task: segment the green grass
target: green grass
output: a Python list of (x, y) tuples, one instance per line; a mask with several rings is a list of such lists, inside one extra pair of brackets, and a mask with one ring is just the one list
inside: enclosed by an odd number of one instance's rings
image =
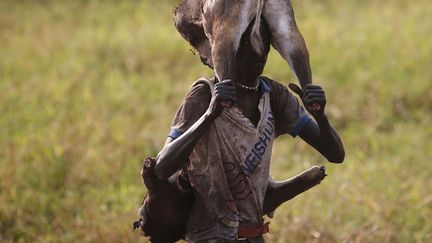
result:
[[(17, 1), (5, 0), (0, 3), (0, 242), (111, 242), (146, 241), (136, 232), (131, 232), (130, 223), (136, 219), (136, 211), (145, 192), (139, 175), (143, 158), (157, 153), (163, 144), (173, 116), (190, 84), (197, 78), (212, 75), (189, 50), (189, 46), (176, 31), (171, 19), (172, 10), (178, 1)], [(277, 141), (271, 172), (278, 179), (290, 177), (313, 165), (326, 165), (330, 174), (321, 185), (282, 206), (272, 221), (272, 233), (266, 239), (271, 242), (432, 242), (432, 108), (432, 43), (429, 38), (432, 31), (432, 2), (427, 0), (407, 1), (319, 1), (293, 1), (298, 23), (310, 50), (315, 83), (321, 84), (328, 93), (327, 113), (344, 139), (347, 155), (343, 165), (332, 165), (298, 139), (283, 137)], [(287, 64), (272, 50), (265, 74), (285, 83), (294, 81)]]

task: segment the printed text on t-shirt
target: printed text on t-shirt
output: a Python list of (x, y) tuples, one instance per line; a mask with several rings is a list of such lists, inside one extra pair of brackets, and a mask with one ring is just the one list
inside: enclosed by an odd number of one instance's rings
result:
[(253, 172), (262, 160), (262, 158), (266, 151), (268, 146), (272, 139), (275, 129), (275, 123), (273, 115), (271, 111), (268, 114), (268, 119), (262, 132), (258, 140), (253, 147), (246, 157), (244, 162), (243, 169), (244, 173), (248, 175), (252, 174)]

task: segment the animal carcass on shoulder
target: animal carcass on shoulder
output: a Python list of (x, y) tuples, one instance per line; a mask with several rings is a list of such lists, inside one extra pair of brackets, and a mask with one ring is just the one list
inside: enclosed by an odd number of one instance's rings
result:
[(236, 1), (228, 0), (183, 0), (174, 13), (174, 19), (175, 25), (180, 34), (199, 52), (202, 62), (214, 69), (216, 75), (219, 80), (229, 79), (233, 77), (233, 62), (241, 37), (249, 25), (253, 22), (253, 29), (251, 33), (251, 42), (256, 52), (262, 51), (262, 43), (259, 29), (262, 17), (268, 25), (271, 33), (271, 44), (290, 65), (302, 87), (313, 82), (309, 60), (309, 54), (304, 40), (296, 24), (294, 13), (290, 0), (240, 0)]

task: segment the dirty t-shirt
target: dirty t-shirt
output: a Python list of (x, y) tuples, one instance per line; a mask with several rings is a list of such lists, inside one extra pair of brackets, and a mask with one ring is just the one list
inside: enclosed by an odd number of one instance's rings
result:
[[(224, 109), (222, 113), (212, 124), (209, 129), (200, 139), (189, 158), (188, 173), (194, 192), (196, 200), (186, 227), (186, 241), (193, 242), (211, 239), (220, 239), (233, 240), (237, 239), (237, 228), (244, 226), (263, 225), (262, 212), (265, 193), (267, 188), (273, 141), (277, 136), (287, 133), (295, 137), (310, 119), (305, 113), (304, 109), (293, 95), (283, 85), (265, 77), (260, 77), (259, 91), (262, 95), (258, 104), (260, 119), (256, 128), (248, 118), (244, 116), (239, 108), (235, 106)], [(211, 99), (210, 86), (205, 82), (197, 82), (186, 96), (175, 117), (169, 136), (174, 139), (180, 136), (199, 119), (207, 109)]]

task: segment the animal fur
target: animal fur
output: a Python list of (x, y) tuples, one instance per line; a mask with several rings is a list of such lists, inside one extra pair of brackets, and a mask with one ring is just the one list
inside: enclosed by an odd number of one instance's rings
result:
[(290, 0), (183, 0), (179, 6), (175, 9), (174, 16), (175, 25), (180, 34), (197, 50), (203, 63), (213, 68), (218, 80), (233, 79), (234, 59), (241, 37), (250, 23), (254, 21), (253, 29), (251, 33), (251, 42), (256, 52), (262, 52), (262, 43), (259, 28), (262, 17), (268, 25), (272, 36), (271, 41), (272, 45), (290, 65), (302, 87), (312, 82), (312, 78), (309, 60), (309, 54), (304, 40), (296, 24)]

